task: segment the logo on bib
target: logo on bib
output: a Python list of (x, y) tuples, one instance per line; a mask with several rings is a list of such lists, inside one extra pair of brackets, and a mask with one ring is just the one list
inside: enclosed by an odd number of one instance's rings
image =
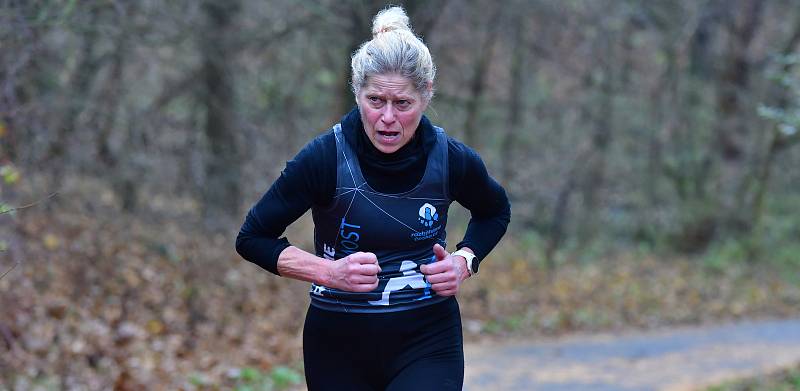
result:
[(427, 227), (431, 227), (435, 221), (438, 221), (439, 214), (436, 212), (436, 208), (428, 203), (425, 203), (420, 207), (419, 212), (419, 221), (423, 226)]

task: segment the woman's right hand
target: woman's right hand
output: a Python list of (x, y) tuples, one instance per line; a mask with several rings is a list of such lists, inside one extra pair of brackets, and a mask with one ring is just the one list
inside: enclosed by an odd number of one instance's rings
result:
[(377, 288), (378, 284), (378, 279), (377, 275), (381, 270), (376, 255), (370, 252), (357, 252), (331, 262), (327, 262), (328, 266), (326, 280), (323, 284), (324, 286), (350, 292), (369, 292)]

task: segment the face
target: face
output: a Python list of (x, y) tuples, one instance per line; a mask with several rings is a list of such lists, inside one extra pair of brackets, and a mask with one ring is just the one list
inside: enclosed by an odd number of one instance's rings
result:
[(375, 148), (384, 153), (394, 153), (412, 139), (428, 103), (414, 87), (410, 80), (397, 74), (382, 74), (368, 77), (366, 85), (362, 87), (357, 96), (357, 101), (365, 131)]

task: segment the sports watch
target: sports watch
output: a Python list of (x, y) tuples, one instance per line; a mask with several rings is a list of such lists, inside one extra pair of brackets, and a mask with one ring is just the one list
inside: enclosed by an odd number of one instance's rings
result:
[(469, 275), (472, 276), (478, 273), (477, 266), (479, 265), (475, 262), (473, 262), (476, 257), (477, 256), (465, 250), (461, 249), (452, 253), (453, 256), (457, 255), (465, 258)]

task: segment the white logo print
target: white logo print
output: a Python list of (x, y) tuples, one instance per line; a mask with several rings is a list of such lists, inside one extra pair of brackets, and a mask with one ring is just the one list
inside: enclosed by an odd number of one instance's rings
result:
[(327, 288), (323, 286), (314, 284), (312, 284), (311, 293), (315, 295), (322, 296), (323, 296), (323, 292), (327, 291)]
[(431, 227), (435, 221), (438, 221), (438, 214), (435, 207), (428, 203), (425, 203), (420, 207), (419, 212), (419, 221), (423, 226), (427, 227)]
[(408, 286), (414, 289), (426, 289), (426, 294), (429, 298), (429, 285), (422, 274), (415, 270), (418, 266), (415, 262), (408, 260), (404, 260), (401, 264), (399, 271), (402, 272), (402, 276), (390, 278), (382, 293), (380, 300), (373, 301), (369, 301), (370, 304), (375, 305), (390, 305), (389, 298), (391, 293), (403, 289)]

